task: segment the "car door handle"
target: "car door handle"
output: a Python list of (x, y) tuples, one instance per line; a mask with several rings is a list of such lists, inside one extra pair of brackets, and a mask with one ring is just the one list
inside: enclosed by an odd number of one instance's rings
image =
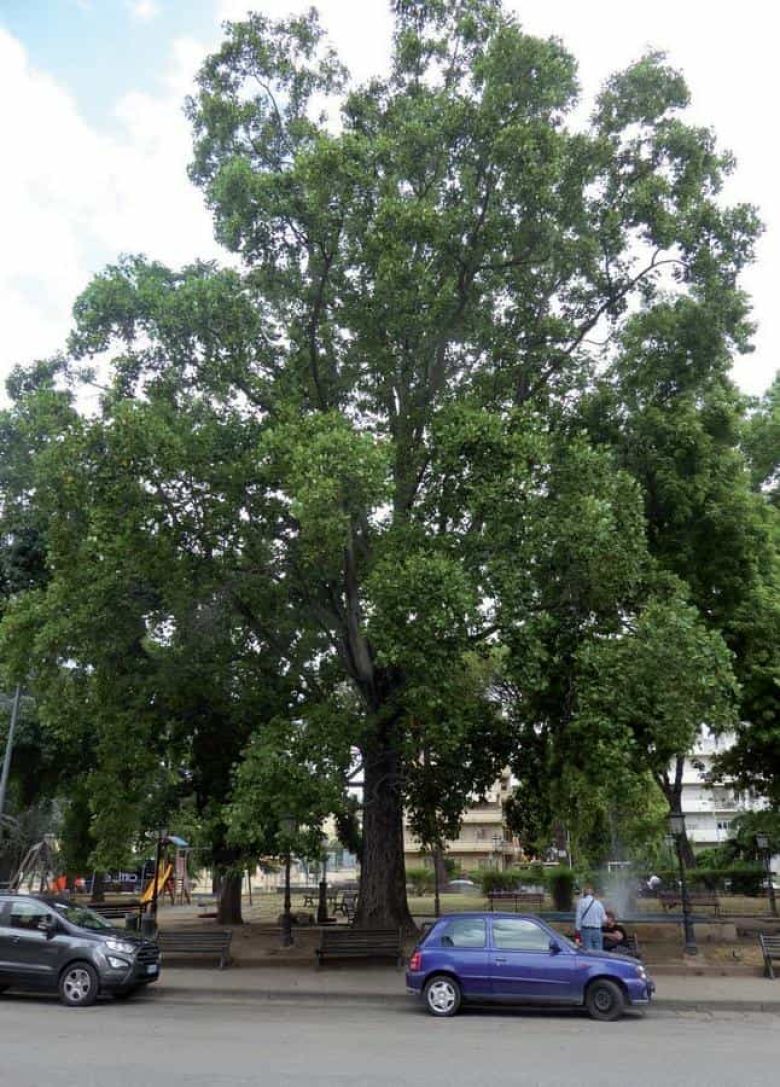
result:
[(505, 964), (508, 960), (504, 957), (496, 957), (494, 961), (495, 961), (496, 964)]
[(17, 935), (15, 935), (11, 937), (11, 942), (15, 944), (17, 944), (21, 941), (21, 937)]

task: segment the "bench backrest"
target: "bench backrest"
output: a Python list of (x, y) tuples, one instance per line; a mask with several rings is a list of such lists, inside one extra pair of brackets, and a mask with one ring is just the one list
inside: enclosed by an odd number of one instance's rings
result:
[(157, 939), (159, 945), (170, 950), (178, 948), (196, 949), (201, 947), (205, 950), (220, 949), (229, 945), (232, 938), (232, 932), (228, 930), (222, 931), (172, 931), (159, 931)]
[(374, 930), (329, 928), (322, 931), (321, 948), (331, 950), (346, 947), (388, 947), (395, 948), (400, 946), (400, 932), (394, 929)]
[(759, 940), (763, 951), (767, 956), (780, 958), (780, 936), (770, 936), (759, 933)]

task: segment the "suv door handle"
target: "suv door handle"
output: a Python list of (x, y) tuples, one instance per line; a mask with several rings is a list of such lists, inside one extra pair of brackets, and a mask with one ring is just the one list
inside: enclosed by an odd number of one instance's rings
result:
[(506, 963), (507, 959), (504, 957), (496, 957), (494, 961), (495, 961), (496, 964), (502, 964)]

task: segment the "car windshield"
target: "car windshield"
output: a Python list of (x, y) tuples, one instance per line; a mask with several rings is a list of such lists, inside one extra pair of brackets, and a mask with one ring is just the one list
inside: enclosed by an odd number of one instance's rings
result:
[(71, 923), (81, 928), (91, 930), (106, 930), (114, 927), (103, 917), (85, 907), (59, 903), (52, 904), (57, 912)]

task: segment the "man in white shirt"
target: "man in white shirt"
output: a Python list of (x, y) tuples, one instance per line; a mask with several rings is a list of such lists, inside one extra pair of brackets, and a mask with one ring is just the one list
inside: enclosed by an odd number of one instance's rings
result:
[(592, 885), (588, 883), (584, 885), (582, 894), (577, 903), (575, 922), (575, 929), (580, 935), (584, 950), (603, 951), (602, 927), (606, 920), (606, 914), (603, 906), (594, 893)]

